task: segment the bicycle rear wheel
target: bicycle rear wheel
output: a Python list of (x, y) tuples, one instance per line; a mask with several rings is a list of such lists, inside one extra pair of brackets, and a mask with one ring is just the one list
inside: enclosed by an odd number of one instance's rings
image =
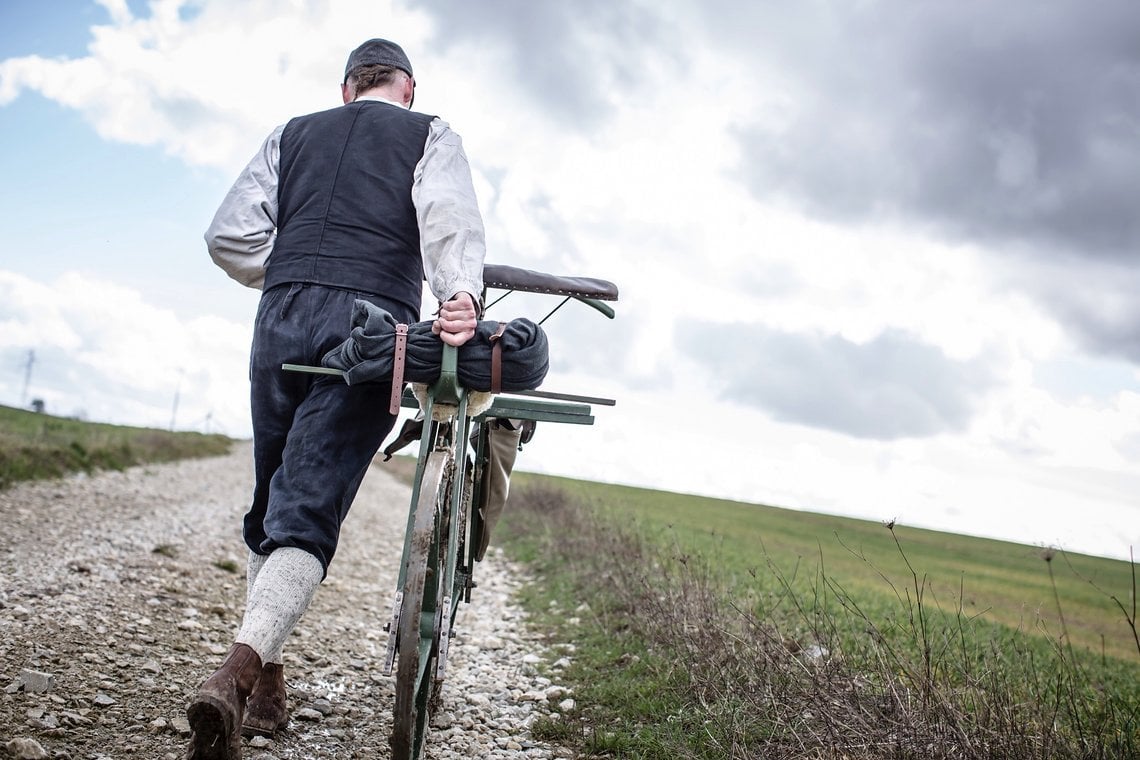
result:
[(439, 641), (441, 609), (440, 584), (442, 580), (438, 516), (447, 508), (454, 464), (445, 451), (433, 451), (429, 455), (420, 484), (407, 563), (397, 635), (398, 656), (393, 730), (390, 742), (395, 760), (417, 760), (422, 754), (428, 726)]

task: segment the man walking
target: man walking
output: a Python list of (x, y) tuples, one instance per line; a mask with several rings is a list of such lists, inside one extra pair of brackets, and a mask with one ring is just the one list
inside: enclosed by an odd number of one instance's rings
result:
[(250, 357), (255, 483), (252, 504), (244, 519), (244, 538), (249, 549), (247, 605), (241, 628), (222, 666), (206, 680), (187, 710), (192, 732), (187, 759), (232, 760), (241, 756), (241, 732), (272, 735), (288, 721), (281, 649), (325, 575), (336, 550), (340, 528), (372, 457), (396, 420), (387, 410), (391, 387), (383, 384), (348, 385), (336, 378), (283, 372), (282, 363), (314, 364), (347, 337), (353, 300), (362, 297), (386, 309), (400, 322), (417, 322), (424, 278), (441, 304), (432, 330), (450, 345), (461, 345), (475, 334), (485, 248), (483, 227), (462, 142), (443, 120), (411, 111), (415, 87), (411, 63), (398, 44), (372, 38), (350, 53), (341, 87), (343, 106), (293, 119), (273, 132), (232, 186), (205, 235), (212, 259), (239, 283), (262, 289)]

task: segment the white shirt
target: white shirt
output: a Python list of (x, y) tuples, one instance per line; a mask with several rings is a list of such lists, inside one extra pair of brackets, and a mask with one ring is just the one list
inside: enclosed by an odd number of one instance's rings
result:
[[(423, 155), (415, 168), (411, 194), (417, 217), (425, 278), (433, 294), (442, 302), (460, 292), (469, 292), (477, 303), (482, 293), (482, 269), (486, 246), (484, 229), (475, 194), (469, 166), (460, 138), (442, 119), (431, 121)], [(277, 191), (281, 136), (285, 125), (277, 126), (231, 187), (204, 236), (213, 261), (232, 278), (246, 286), (261, 289), (275, 238), (277, 214)], [(361, 96), (356, 100), (373, 100), (401, 105), (377, 96)]]

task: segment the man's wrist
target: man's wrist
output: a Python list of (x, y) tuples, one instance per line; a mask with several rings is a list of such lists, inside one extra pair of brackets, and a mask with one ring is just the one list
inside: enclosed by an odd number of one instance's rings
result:
[(483, 306), (480, 299), (471, 292), (464, 290), (460, 290), (453, 294), (448, 300), (456, 300), (461, 295), (465, 295), (469, 297), (470, 302), (476, 313), (476, 320), (481, 319), (483, 314)]

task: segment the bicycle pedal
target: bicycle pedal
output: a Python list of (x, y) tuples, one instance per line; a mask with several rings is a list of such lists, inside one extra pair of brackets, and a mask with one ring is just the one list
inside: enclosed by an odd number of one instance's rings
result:
[[(440, 682), (444, 679), (451, 636), (454, 634), (450, 624), (451, 620), (449, 615), (442, 615), (435, 676), (435, 681)], [(442, 610), (450, 610), (451, 596), (444, 596), (440, 608)]]

